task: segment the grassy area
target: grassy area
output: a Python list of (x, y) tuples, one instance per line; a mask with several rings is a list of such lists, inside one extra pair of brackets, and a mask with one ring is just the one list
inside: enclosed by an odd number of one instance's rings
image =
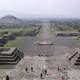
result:
[(54, 26), (56, 31), (79, 31), (77, 29), (73, 29), (73, 27), (69, 26), (60, 25), (58, 26)]
[(79, 47), (80, 45), (80, 37), (79, 37), (77, 38), (76, 38), (75, 42)]
[(32, 31), (36, 28), (32, 27), (30, 28), (23, 28), (22, 31), (27, 32)]
[(4, 29), (0, 29), (0, 32), (10, 32), (10, 33), (22, 31), (26, 32), (31, 31), (35, 28), (30, 27), (32, 28), (8, 28), (10, 29), (6, 28)]
[(18, 37), (14, 40), (8, 41), (8, 43), (3, 47), (13, 47), (19, 43), (23, 40), (23, 37)]
[(12, 28), (8, 29), (7, 28), (3, 29), (0, 29), (0, 32), (18, 32), (22, 30), (22, 28)]

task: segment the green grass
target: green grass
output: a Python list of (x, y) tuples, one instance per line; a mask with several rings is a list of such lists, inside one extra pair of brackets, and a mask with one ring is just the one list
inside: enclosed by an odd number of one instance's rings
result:
[(4, 29), (0, 29), (0, 32), (10, 32), (10, 33), (22, 31), (26, 32), (34, 30), (34, 28), (8, 28), (10, 29), (6, 28)]
[(22, 42), (23, 38), (24, 37), (18, 37), (14, 40), (8, 41), (7, 45), (6, 43), (4, 47), (13, 47), (19, 43)]
[(22, 28), (12, 28), (8, 29), (0, 29), (0, 32), (18, 32), (22, 30)]
[(33, 28), (23, 28), (22, 31), (27, 32), (32, 31), (36, 28), (31, 27)]
[[(73, 29), (71, 26), (67, 26), (59, 25), (58, 26), (54, 26), (56, 31), (77, 31), (77, 29)], [(62, 29), (63, 30), (60, 29), (61, 27)]]
[(75, 42), (79, 47), (80, 45), (80, 38), (78, 36), (75, 40)]

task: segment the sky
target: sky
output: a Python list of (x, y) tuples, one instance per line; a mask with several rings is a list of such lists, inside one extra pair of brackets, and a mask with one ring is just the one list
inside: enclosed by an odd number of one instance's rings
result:
[(13, 13), (17, 15), (23, 15), (27, 17), (65, 17), (69, 18), (67, 17), (72, 18), (80, 18), (80, 0), (0, 0), (0, 12), (3, 11), (3, 14), (7, 13), (7, 14), (11, 13), (12, 14)]

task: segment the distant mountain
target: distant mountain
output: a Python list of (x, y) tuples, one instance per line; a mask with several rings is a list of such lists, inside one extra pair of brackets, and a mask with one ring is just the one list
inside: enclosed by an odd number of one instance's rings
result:
[(0, 19), (0, 26), (1, 24), (6, 25), (23, 25), (24, 23), (25, 22), (20, 19), (16, 17), (11, 15), (8, 15), (3, 17)]

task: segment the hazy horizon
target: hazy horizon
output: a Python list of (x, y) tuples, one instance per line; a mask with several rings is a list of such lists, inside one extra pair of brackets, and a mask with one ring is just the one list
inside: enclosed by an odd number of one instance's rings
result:
[(18, 17), (29, 18), (80, 18), (80, 1), (78, 0), (0, 0), (0, 17), (7, 15), (13, 15)]

